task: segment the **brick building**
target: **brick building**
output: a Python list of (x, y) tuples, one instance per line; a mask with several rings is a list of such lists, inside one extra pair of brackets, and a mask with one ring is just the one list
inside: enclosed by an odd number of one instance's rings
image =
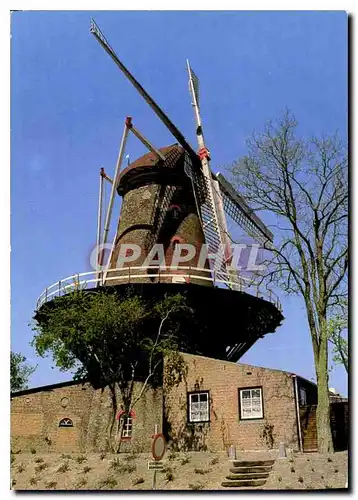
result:
[[(189, 450), (226, 451), (230, 445), (235, 445), (237, 450), (261, 450), (278, 447), (281, 441), (294, 450), (299, 450), (307, 441), (309, 450), (314, 448), (314, 426), (308, 426), (307, 409), (312, 413), (317, 402), (317, 390), (314, 384), (294, 374), (282, 371), (225, 361), (189, 354), (183, 354), (187, 369), (186, 375), (178, 386), (168, 389), (164, 386), (146, 391), (127, 420), (122, 437), (122, 450), (148, 451), (156, 424), (178, 450)], [(105, 449), (108, 424), (112, 408), (109, 391), (94, 388), (86, 382), (73, 381), (26, 390), (11, 395), (11, 432), (12, 448), (26, 450), (33, 449), (46, 451), (99, 451)], [(139, 391), (142, 385), (138, 381), (134, 391)], [(115, 426), (119, 421), (121, 411), (117, 412)], [(309, 428), (309, 436), (304, 435)]]

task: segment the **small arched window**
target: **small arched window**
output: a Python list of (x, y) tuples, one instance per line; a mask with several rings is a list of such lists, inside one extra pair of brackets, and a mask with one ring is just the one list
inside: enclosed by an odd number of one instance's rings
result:
[(69, 418), (63, 418), (59, 423), (59, 427), (73, 427), (73, 423), (71, 419)]

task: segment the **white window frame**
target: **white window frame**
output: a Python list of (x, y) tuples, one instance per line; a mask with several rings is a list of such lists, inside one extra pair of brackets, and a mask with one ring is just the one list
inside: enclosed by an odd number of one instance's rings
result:
[[(240, 420), (249, 420), (262, 419), (263, 417), (263, 397), (262, 388), (260, 387), (256, 387), (250, 388), (252, 387), (248, 388), (240, 388), (239, 390), (240, 406)], [(251, 402), (251, 415), (244, 415), (244, 409), (248, 410), (248, 408), (244, 408), (243, 401), (243, 393), (245, 392), (250, 392), (250, 396)], [(260, 412), (255, 412), (255, 414), (252, 414), (253, 406), (253, 400), (252, 395), (253, 391), (259, 391), (260, 393)]]
[(131, 415), (127, 416), (124, 415), (121, 417), (124, 421), (122, 432), (122, 438), (130, 438), (132, 437), (133, 423), (133, 418)]
[[(188, 394), (188, 409), (189, 407), (188, 415), (189, 423), (202, 423), (210, 421), (210, 406), (209, 391), (202, 391), (200, 392), (194, 392)], [(198, 401), (194, 401), (192, 400), (198, 397)], [(201, 402), (200, 398), (204, 398)], [(194, 415), (196, 412), (197, 416)]]

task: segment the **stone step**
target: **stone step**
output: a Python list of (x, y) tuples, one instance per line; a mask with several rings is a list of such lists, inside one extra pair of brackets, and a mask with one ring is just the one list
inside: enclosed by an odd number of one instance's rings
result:
[(224, 487), (243, 487), (252, 486), (254, 487), (263, 486), (266, 482), (265, 478), (261, 480), (235, 480), (225, 481), (220, 484)]
[(242, 467), (261, 466), (271, 466), (274, 464), (274, 460), (265, 460), (245, 461), (240, 461), (236, 460), (232, 462), (232, 465), (235, 467)]
[(263, 473), (267, 472), (268, 473), (272, 470), (272, 466), (264, 467), (258, 466), (256, 467), (233, 467), (229, 469), (230, 472), (235, 473)]
[(267, 472), (265, 473), (247, 473), (231, 474), (227, 476), (226, 475), (226, 479), (231, 480), (239, 480), (243, 479), (245, 480), (260, 479), (264, 479), (269, 477), (269, 473)]

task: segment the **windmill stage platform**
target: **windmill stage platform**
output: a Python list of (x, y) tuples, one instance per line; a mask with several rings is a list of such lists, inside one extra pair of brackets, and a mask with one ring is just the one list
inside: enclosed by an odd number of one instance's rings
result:
[[(156, 303), (165, 295), (174, 295), (179, 293), (185, 296), (187, 305), (195, 311), (195, 328), (183, 321), (178, 334), (179, 347), (181, 351), (229, 361), (238, 361), (255, 342), (266, 335), (275, 331), (284, 318), (281, 312), (275, 304), (261, 297), (257, 297), (242, 291), (236, 291), (225, 288), (209, 287), (191, 283), (127, 283), (89, 288), (84, 293), (117, 292), (119, 296), (125, 296), (129, 290), (139, 295), (150, 302)], [(47, 302), (44, 295), (34, 317), (39, 322), (44, 318), (49, 309), (62, 306), (66, 292), (58, 293), (58, 283), (53, 286), (54, 294), (50, 297), (51, 289), (49, 289)]]

